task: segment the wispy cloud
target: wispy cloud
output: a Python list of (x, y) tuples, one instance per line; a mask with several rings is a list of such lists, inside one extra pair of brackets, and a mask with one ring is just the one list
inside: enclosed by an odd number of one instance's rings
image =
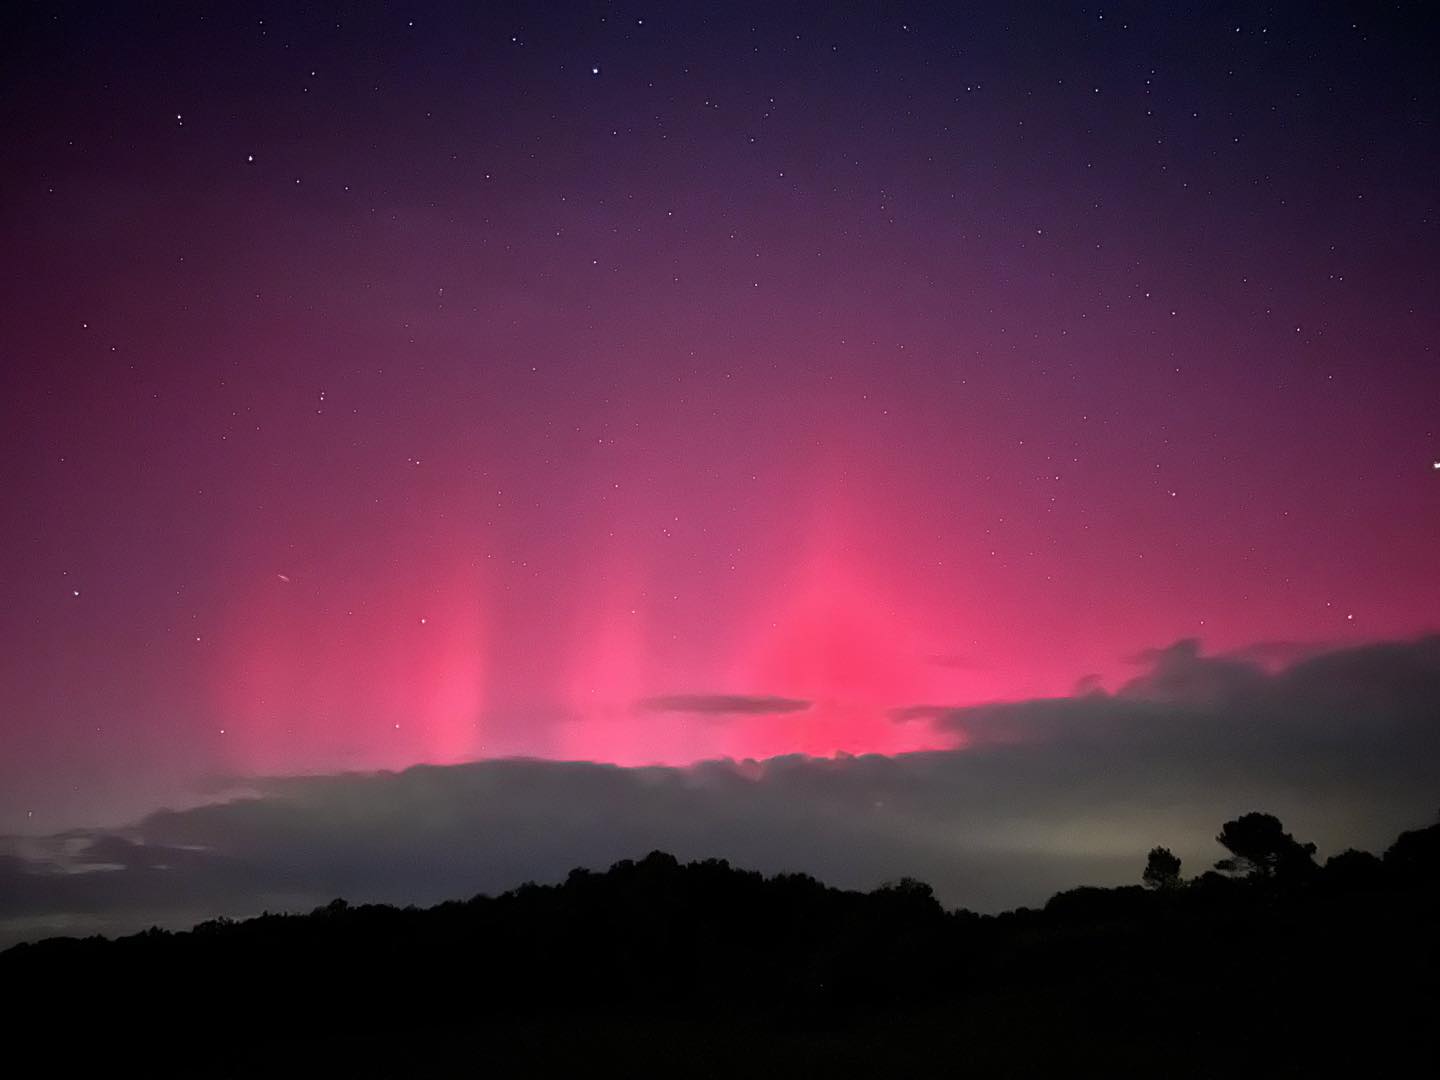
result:
[(718, 716), (786, 714), (803, 711), (811, 706), (809, 701), (769, 695), (705, 694), (677, 694), (645, 698), (637, 702), (637, 706), (646, 711), (684, 713)]

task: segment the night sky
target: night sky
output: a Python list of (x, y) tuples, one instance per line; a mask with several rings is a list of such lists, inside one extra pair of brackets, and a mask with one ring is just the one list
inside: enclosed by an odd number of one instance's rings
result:
[[(1092, 708), (1193, 694), (1174, 667), (1217, 665), (1239, 695), (1341, 657), (1410, 656), (1425, 677), (1339, 679), (1363, 703), (1397, 695), (1434, 745), (1440, 537), (1440, 96), (1434, 12), (1419, 4), (977, 5), (610, 4), (310, 6), (16, 3), (0, 19), (0, 251), (0, 832), (40, 842), (73, 827), (119, 827), (163, 806), (192, 806), (243, 780), (270, 799), (305, 777), (521, 757), (622, 767), (719, 761), (748, 777), (782, 754), (789, 768), (902, 768), (982, 754), (991, 718), (1039, 699)], [(1040, 745), (1065, 739), (1029, 723), (992, 741)], [(1091, 851), (1078, 826), (1045, 842), (1061, 855)], [(1356, 736), (1370, 765), (1401, 744)], [(1314, 745), (1302, 721), (1275, 745)], [(1395, 789), (1383, 769), (1353, 790)], [(602, 775), (699, 776), (679, 768)]]

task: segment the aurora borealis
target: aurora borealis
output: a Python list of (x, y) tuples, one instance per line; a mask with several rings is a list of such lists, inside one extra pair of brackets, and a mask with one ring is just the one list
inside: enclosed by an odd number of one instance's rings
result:
[(8, 504), (0, 533), (0, 833), (29, 836), (134, 820), (240, 777), (294, 776), (524, 757), (628, 766), (967, 748), (964, 726), (924, 722), (956, 709), (1121, 688), (1177, 640), (1275, 672), (1320, 652), (1416, 638), (1438, 626), (1440, 510), (1436, 73), (1426, 40), (1435, 16), (1407, 5), (1025, 6), (353, 5), (338, 13), (248, 4), (158, 12), (124, 5), (22, 4), (6, 15), (0, 475)]

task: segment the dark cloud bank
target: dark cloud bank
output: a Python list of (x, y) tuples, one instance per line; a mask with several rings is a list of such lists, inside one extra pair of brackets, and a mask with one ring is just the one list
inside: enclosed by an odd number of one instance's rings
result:
[[(1322, 856), (1349, 846), (1382, 849), (1399, 830), (1433, 820), (1440, 797), (1440, 635), (1328, 652), (1271, 671), (1250, 656), (1205, 657), (1191, 641), (1147, 654), (1145, 673), (1114, 694), (1094, 690), (1065, 698), (958, 708), (924, 705), (897, 710), (896, 723), (930, 723), (964, 741), (964, 749), (907, 755), (703, 763), (687, 768), (623, 768), (601, 764), (506, 760), (387, 773), (260, 779), (229, 801), (152, 815), (129, 828), (10, 842), (0, 857), (0, 944), (59, 932), (126, 931), (156, 922), (176, 926), (214, 915), (305, 908), (342, 894), (351, 900), (427, 903), (561, 877), (575, 865), (598, 867), (660, 847), (684, 859), (717, 856), (763, 871), (804, 870), (836, 885), (866, 887), (906, 874), (929, 880), (947, 904), (986, 910), (1038, 902), (1063, 887), (1136, 881), (1150, 846), (1170, 845), (1196, 873), (1220, 855), (1212, 839), (1222, 820), (1253, 808), (1276, 812), (1297, 836), (1319, 842)], [(717, 707), (758, 702), (783, 712), (784, 699), (671, 699), (739, 715), (758, 709)]]

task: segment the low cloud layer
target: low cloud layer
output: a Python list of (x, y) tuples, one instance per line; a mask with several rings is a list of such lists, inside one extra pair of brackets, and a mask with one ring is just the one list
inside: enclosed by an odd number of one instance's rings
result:
[[(1278, 670), (1246, 656), (1205, 657), (1193, 641), (1148, 653), (1145, 673), (1112, 695), (1096, 689), (1064, 698), (970, 707), (923, 705), (897, 711), (897, 722), (929, 723), (964, 740), (962, 749), (890, 757), (782, 758), (633, 769), (593, 763), (505, 760), (386, 773), (260, 779), (237, 797), (188, 810), (157, 812), (125, 830), (71, 832), (42, 840), (12, 841), (0, 856), (0, 943), (57, 932), (124, 931), (150, 924), (179, 925), (210, 916), (308, 907), (335, 897), (420, 904), (561, 877), (575, 865), (599, 867), (661, 847), (684, 859), (719, 855), (757, 870), (805, 870), (837, 885), (865, 887), (906, 874), (932, 881), (945, 903), (987, 910), (1041, 901), (1063, 887), (1137, 881), (1149, 846), (1165, 843), (1184, 857), (1187, 874), (1207, 868), (1220, 853), (1212, 839), (1222, 820), (1253, 808), (1276, 812), (1299, 838), (1319, 842), (1322, 855), (1350, 846), (1380, 849), (1400, 830), (1432, 821), (1440, 797), (1440, 636), (1310, 655)], [(725, 698), (659, 699), (717, 704)]]

